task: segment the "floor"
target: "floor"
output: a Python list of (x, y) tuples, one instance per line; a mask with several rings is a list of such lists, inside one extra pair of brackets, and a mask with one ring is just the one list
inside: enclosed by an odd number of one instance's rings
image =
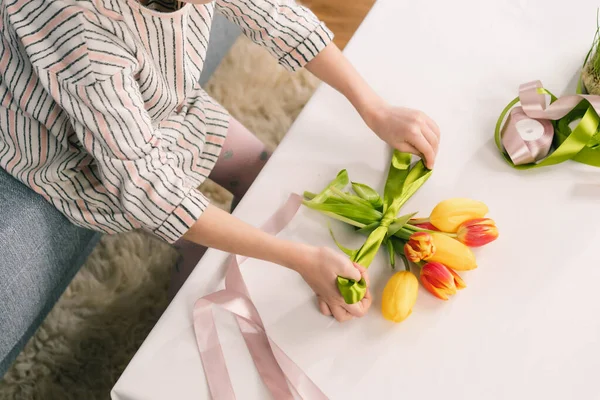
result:
[(332, 30), (335, 35), (334, 41), (340, 49), (343, 49), (346, 45), (375, 2), (375, 0), (301, 0), (300, 2), (309, 8)]

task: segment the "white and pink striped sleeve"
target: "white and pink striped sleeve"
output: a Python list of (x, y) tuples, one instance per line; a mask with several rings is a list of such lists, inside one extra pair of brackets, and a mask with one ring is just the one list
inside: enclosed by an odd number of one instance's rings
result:
[(141, 94), (133, 77), (124, 72), (90, 85), (81, 85), (59, 80), (51, 71), (47, 76), (49, 90), (54, 98), (69, 115), (79, 141), (96, 161), (102, 184), (119, 200), (122, 211), (137, 221), (141, 227), (171, 243), (182, 237), (197, 220), (208, 205), (208, 200), (198, 191), (194, 182), (189, 179), (184, 171), (186, 160), (191, 163), (194, 156), (175, 146), (166, 146), (162, 141), (160, 130), (153, 127), (150, 117), (145, 109)]
[(293, 0), (216, 0), (216, 9), (228, 19), (238, 25), (246, 36), (256, 43), (266, 48), (274, 56), (278, 59), (279, 63), (289, 70), (294, 71), (302, 68), (332, 41), (333, 33), (307, 8), (298, 4)]

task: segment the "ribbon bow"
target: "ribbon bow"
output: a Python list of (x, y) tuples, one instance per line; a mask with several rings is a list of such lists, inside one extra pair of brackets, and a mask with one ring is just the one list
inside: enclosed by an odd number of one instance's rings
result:
[[(366, 185), (352, 182), (352, 186), (357, 195), (342, 191), (349, 183), (348, 175), (346, 170), (340, 171), (335, 179), (319, 194), (305, 193), (304, 205), (337, 219), (359, 228), (360, 232), (369, 234), (364, 244), (358, 250), (352, 250), (344, 247), (334, 238), (337, 246), (349, 256), (352, 261), (366, 268), (370, 265), (381, 245), (385, 244), (389, 252), (392, 265), (394, 265), (394, 243), (391, 236), (403, 236), (407, 233), (402, 229), (415, 214), (410, 214), (399, 217), (397, 215), (404, 204), (426, 181), (432, 172), (420, 161), (411, 168), (411, 154), (394, 151), (385, 186), (383, 200), (376, 191)], [(337, 286), (346, 303), (351, 304), (357, 303), (365, 296), (367, 289), (364, 279), (357, 281), (339, 276), (337, 280)]]
[[(520, 85), (519, 96), (506, 106), (498, 119), (495, 130), (495, 140), (498, 148), (507, 162), (516, 169), (528, 169), (558, 164), (570, 159), (588, 165), (600, 167), (600, 96), (578, 94), (565, 96), (558, 98), (543, 87), (539, 80)], [(523, 127), (518, 125), (522, 120), (536, 121), (543, 126), (543, 134), (536, 137), (527, 137), (527, 129), (532, 130), (531, 125), (523, 131)], [(572, 131), (570, 127), (572, 121), (580, 120)], [(511, 113), (505, 124), (502, 124), (509, 110)], [(546, 95), (550, 96), (550, 105), (546, 106)], [(520, 101), (521, 107), (512, 108)], [(550, 152), (552, 142), (555, 150)]]

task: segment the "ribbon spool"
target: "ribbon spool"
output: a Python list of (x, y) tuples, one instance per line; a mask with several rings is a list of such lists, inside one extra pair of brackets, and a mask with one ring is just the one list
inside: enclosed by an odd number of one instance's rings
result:
[(554, 135), (554, 126), (547, 120), (538, 120), (530, 118), (524, 112), (522, 107), (516, 107), (511, 110), (508, 118), (502, 130), (502, 143), (512, 161), (516, 165), (522, 165), (536, 162), (546, 157), (550, 151)]
[[(507, 105), (500, 115), (495, 128), (495, 141), (498, 148), (505, 159), (514, 169), (528, 169), (558, 164), (568, 160), (572, 160), (592, 166), (600, 167), (600, 96), (592, 95), (569, 95), (558, 98), (543, 87), (541, 81), (533, 81), (521, 85), (519, 89), (519, 96)], [(539, 126), (531, 122), (521, 122), (521, 128), (525, 136), (520, 136), (516, 123), (523, 120), (523, 113), (525, 118), (532, 119), (541, 124), (550, 124), (555, 131), (554, 138), (555, 151), (547, 152), (545, 159), (541, 155), (546, 145), (543, 135), (537, 139), (543, 142), (531, 143), (540, 133)], [(576, 126), (571, 130), (569, 123), (580, 119)], [(545, 95), (549, 95), (551, 100), (548, 106)], [(509, 119), (503, 124), (504, 119), (510, 111)], [(520, 102), (522, 107), (515, 107)]]

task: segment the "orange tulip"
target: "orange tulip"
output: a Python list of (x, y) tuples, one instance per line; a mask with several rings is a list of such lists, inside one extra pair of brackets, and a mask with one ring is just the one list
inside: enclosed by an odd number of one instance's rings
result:
[(493, 220), (488, 218), (479, 218), (477, 219), (470, 220), (461, 224), (457, 232), (457, 239), (464, 244), (471, 247), (479, 247), (494, 241), (499, 235), (497, 228)]
[(430, 217), (430, 222), (441, 231), (451, 233), (455, 233), (461, 224), (469, 220), (484, 217), (488, 212), (488, 208), (484, 203), (470, 199), (456, 198), (446, 200), (439, 203), (432, 211)]
[(404, 245), (404, 252), (408, 260), (412, 262), (416, 263), (424, 259), (427, 259), (433, 255), (435, 251), (435, 247), (434, 245), (432, 236), (426, 232), (416, 232), (411, 235), (408, 242)]
[(422, 267), (420, 276), (421, 282), (426, 289), (435, 296), (443, 300), (448, 300), (449, 296), (456, 294), (456, 292), (466, 286), (460, 276), (453, 271), (442, 264), (435, 262), (431, 262)]
[(435, 251), (432, 256), (426, 259), (427, 261), (440, 263), (454, 270), (460, 271), (471, 270), (477, 268), (475, 256), (469, 247), (455, 239), (443, 233), (430, 233), (433, 239), (433, 242), (435, 246)]
[(416, 302), (418, 290), (418, 281), (415, 275), (408, 271), (399, 271), (393, 275), (387, 283), (382, 294), (382, 313), (385, 319), (395, 322), (400, 322), (407, 318), (412, 312), (412, 308)]

